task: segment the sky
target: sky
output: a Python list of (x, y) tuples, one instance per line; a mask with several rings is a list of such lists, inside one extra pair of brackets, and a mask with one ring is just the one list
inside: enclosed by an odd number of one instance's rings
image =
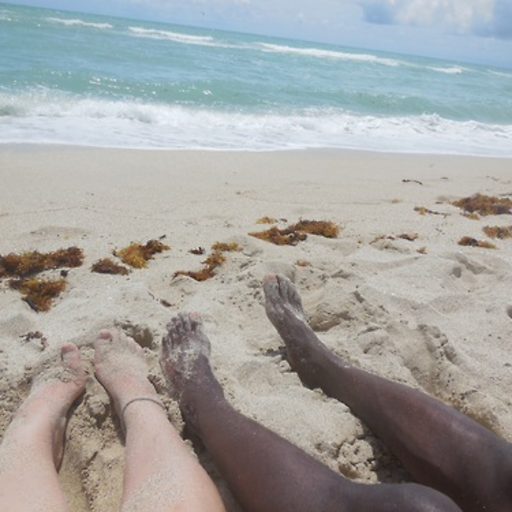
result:
[(353, 47), (419, 55), (463, 62), (474, 62), (512, 68), (512, 0), (9, 0), (5, 3), (29, 5), (167, 22), (195, 26), (230, 30), (336, 44)]

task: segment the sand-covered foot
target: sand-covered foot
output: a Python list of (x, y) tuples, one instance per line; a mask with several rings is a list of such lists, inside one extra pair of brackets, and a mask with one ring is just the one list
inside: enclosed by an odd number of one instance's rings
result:
[(81, 359), (81, 354), (78, 348), (72, 343), (66, 343), (61, 347), (60, 360), (56, 363), (44, 369), (34, 378), (29, 397), (27, 400), (41, 398), (46, 402), (48, 409), (55, 413), (59, 413), (63, 410), (67, 411), (76, 399), (84, 390), (87, 380), (87, 375)]
[(158, 401), (157, 393), (153, 386), (148, 379), (148, 369), (143, 350), (134, 340), (118, 330), (103, 330), (94, 343), (95, 354), (94, 361), (95, 373), (98, 379), (105, 388), (113, 400), (117, 413), (121, 419), (124, 408), (132, 399), (143, 397), (153, 398)]
[(48, 361), (38, 369), (38, 372), (33, 381), (30, 393), (16, 414), (4, 438), (4, 442), (8, 443), (10, 438), (15, 439), (22, 434), (23, 429), (33, 432), (41, 432), (49, 430), (52, 434), (53, 450), (55, 466), (59, 466), (62, 458), (64, 435), (69, 409), (84, 390), (88, 377), (82, 362), (80, 350), (73, 343), (66, 343), (61, 348), (59, 361)]
[(295, 325), (306, 323), (303, 311), (301, 298), (295, 287), (288, 278), (280, 274), (270, 274), (265, 276), (263, 285), (266, 301), (266, 312), (268, 317), (276, 329), (281, 333), (291, 329)]
[(316, 387), (321, 386), (320, 376), (326, 359), (330, 358), (330, 354), (307, 323), (303, 311), (301, 298), (291, 281), (283, 275), (270, 274), (264, 277), (263, 287), (265, 296), (265, 308), (268, 317), (286, 344), (288, 360), (292, 369), (298, 373), (302, 381), (309, 387)]
[(167, 332), (162, 341), (162, 349), (160, 359), (160, 364), (167, 381), (170, 395), (178, 401), (186, 421), (192, 428), (196, 428), (197, 410), (201, 403), (223, 397), (223, 393), (211, 369), (209, 361), (210, 353), (210, 341), (204, 332), (201, 317), (196, 313), (181, 313), (172, 319), (167, 326)]

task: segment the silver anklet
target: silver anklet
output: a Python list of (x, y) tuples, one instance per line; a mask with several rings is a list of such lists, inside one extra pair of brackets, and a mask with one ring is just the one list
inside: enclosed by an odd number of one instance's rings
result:
[(166, 412), (166, 408), (163, 403), (159, 400), (155, 398), (151, 397), (139, 397), (131, 399), (127, 402), (123, 408), (121, 413), (121, 417), (123, 425), (124, 425), (124, 418), (125, 412), (128, 406), (137, 401), (149, 401), (154, 403), (159, 406)]

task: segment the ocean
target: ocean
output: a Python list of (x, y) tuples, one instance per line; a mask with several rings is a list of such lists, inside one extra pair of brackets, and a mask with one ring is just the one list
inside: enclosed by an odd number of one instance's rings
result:
[(136, 20), (0, 4), (0, 143), (70, 144), (102, 147), (231, 150), (275, 150), (313, 148), (342, 148), (400, 152), (512, 156), (512, 70), (308, 42)]

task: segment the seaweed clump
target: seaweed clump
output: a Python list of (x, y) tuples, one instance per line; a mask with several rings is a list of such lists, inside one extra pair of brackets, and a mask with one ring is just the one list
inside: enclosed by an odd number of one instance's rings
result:
[(462, 209), (467, 213), (471, 214), (473, 213), (477, 213), (482, 216), (492, 215), (511, 214), (512, 200), (505, 198), (500, 198), (492, 196), (489, 196), (477, 193), (472, 196), (460, 199), (451, 204)]
[(135, 268), (144, 268), (147, 266), (147, 262), (156, 254), (170, 249), (169, 246), (157, 240), (148, 240), (147, 244), (134, 243), (122, 249), (114, 251), (114, 255), (120, 258), (123, 263)]
[(305, 232), (309, 234), (315, 235), (322, 236), (326, 238), (336, 238), (339, 233), (339, 226), (334, 223), (330, 221), (320, 221), (302, 220), (297, 223), (293, 226), (296, 230)]
[[(22, 295), (22, 299), (36, 312), (48, 311), (51, 307), (54, 299), (66, 288), (67, 283), (65, 279), (52, 280), (38, 279), (35, 275), (48, 270), (54, 270), (60, 268), (72, 268), (83, 265), (84, 255), (82, 249), (75, 246), (46, 253), (32, 251), (21, 254), (11, 253), (5, 256), (0, 256), (0, 278), (10, 278), (9, 285), (11, 289), (18, 290)], [(65, 277), (68, 271), (62, 270), (60, 275)]]
[(468, 236), (464, 236), (459, 240), (458, 244), (462, 246), (466, 246), (483, 248), (492, 249), (496, 249), (495, 245), (489, 242), (485, 241), (481, 241), (474, 238)]
[(242, 248), (235, 242), (229, 243), (219, 242), (217, 242), (211, 246), (213, 251), (228, 252), (241, 252)]
[(446, 214), (426, 208), (426, 207), (421, 206), (419, 207), (415, 207), (414, 210), (415, 211), (421, 215), (427, 215), (425, 214), (434, 215), (442, 215), (446, 216)]
[(497, 226), (485, 226), (483, 229), (484, 233), (489, 237), (494, 239), (495, 238), (501, 239), (512, 238), (512, 226), (501, 227)]
[(265, 216), (260, 218), (255, 222), (258, 224), (273, 224), (277, 223), (277, 219), (267, 216)]
[(215, 276), (217, 268), (221, 266), (226, 260), (226, 256), (222, 253), (227, 252), (239, 252), (243, 249), (235, 242), (228, 243), (224, 242), (217, 242), (212, 245), (211, 250), (212, 251), (203, 262), (203, 268), (197, 271), (179, 271), (175, 272), (174, 276), (183, 275), (190, 277), (197, 281), (204, 281)]
[(307, 234), (302, 232), (297, 231), (291, 227), (280, 229), (274, 226), (267, 230), (260, 232), (251, 232), (249, 235), (274, 244), (277, 245), (290, 245), (295, 246), (301, 241), (307, 240)]
[(5, 256), (0, 256), (0, 278), (10, 277), (15, 278), (22, 278), (35, 275), (46, 270), (68, 267), (69, 268), (78, 267), (83, 264), (84, 256), (82, 249), (74, 246), (67, 249), (61, 249), (51, 252), (45, 253), (41, 253), (37, 251), (31, 251), (19, 255), (12, 253)]
[(404, 234), (396, 235), (397, 236), (389, 235), (380, 235), (373, 239), (369, 244), (373, 244), (379, 241), (384, 240), (389, 240), (393, 241), (397, 239), (401, 239), (412, 242), (416, 240), (417, 239), (419, 235), (416, 233), (402, 233)]
[(11, 288), (18, 290), (22, 294), (22, 298), (35, 312), (43, 312), (48, 311), (51, 307), (54, 299), (65, 290), (67, 283), (65, 279), (51, 280), (45, 280), (37, 278), (30, 278), (26, 279), (12, 279), (9, 284)]
[(307, 235), (310, 234), (321, 236), (328, 238), (336, 238), (339, 233), (339, 226), (330, 221), (322, 221), (302, 220), (294, 224), (290, 225), (286, 228), (280, 229), (275, 226), (261, 232), (251, 232), (249, 235), (272, 243), (276, 245), (290, 245), (294, 246), (307, 239)]
[(103, 258), (94, 263), (91, 268), (91, 271), (96, 273), (118, 275), (127, 275), (132, 271), (109, 258)]
[(215, 276), (216, 274), (215, 270), (226, 261), (226, 257), (222, 253), (221, 251), (216, 251), (214, 250), (206, 259), (203, 263), (204, 267), (198, 271), (177, 271), (173, 276), (184, 275), (190, 277), (197, 281), (204, 281), (211, 278)]

